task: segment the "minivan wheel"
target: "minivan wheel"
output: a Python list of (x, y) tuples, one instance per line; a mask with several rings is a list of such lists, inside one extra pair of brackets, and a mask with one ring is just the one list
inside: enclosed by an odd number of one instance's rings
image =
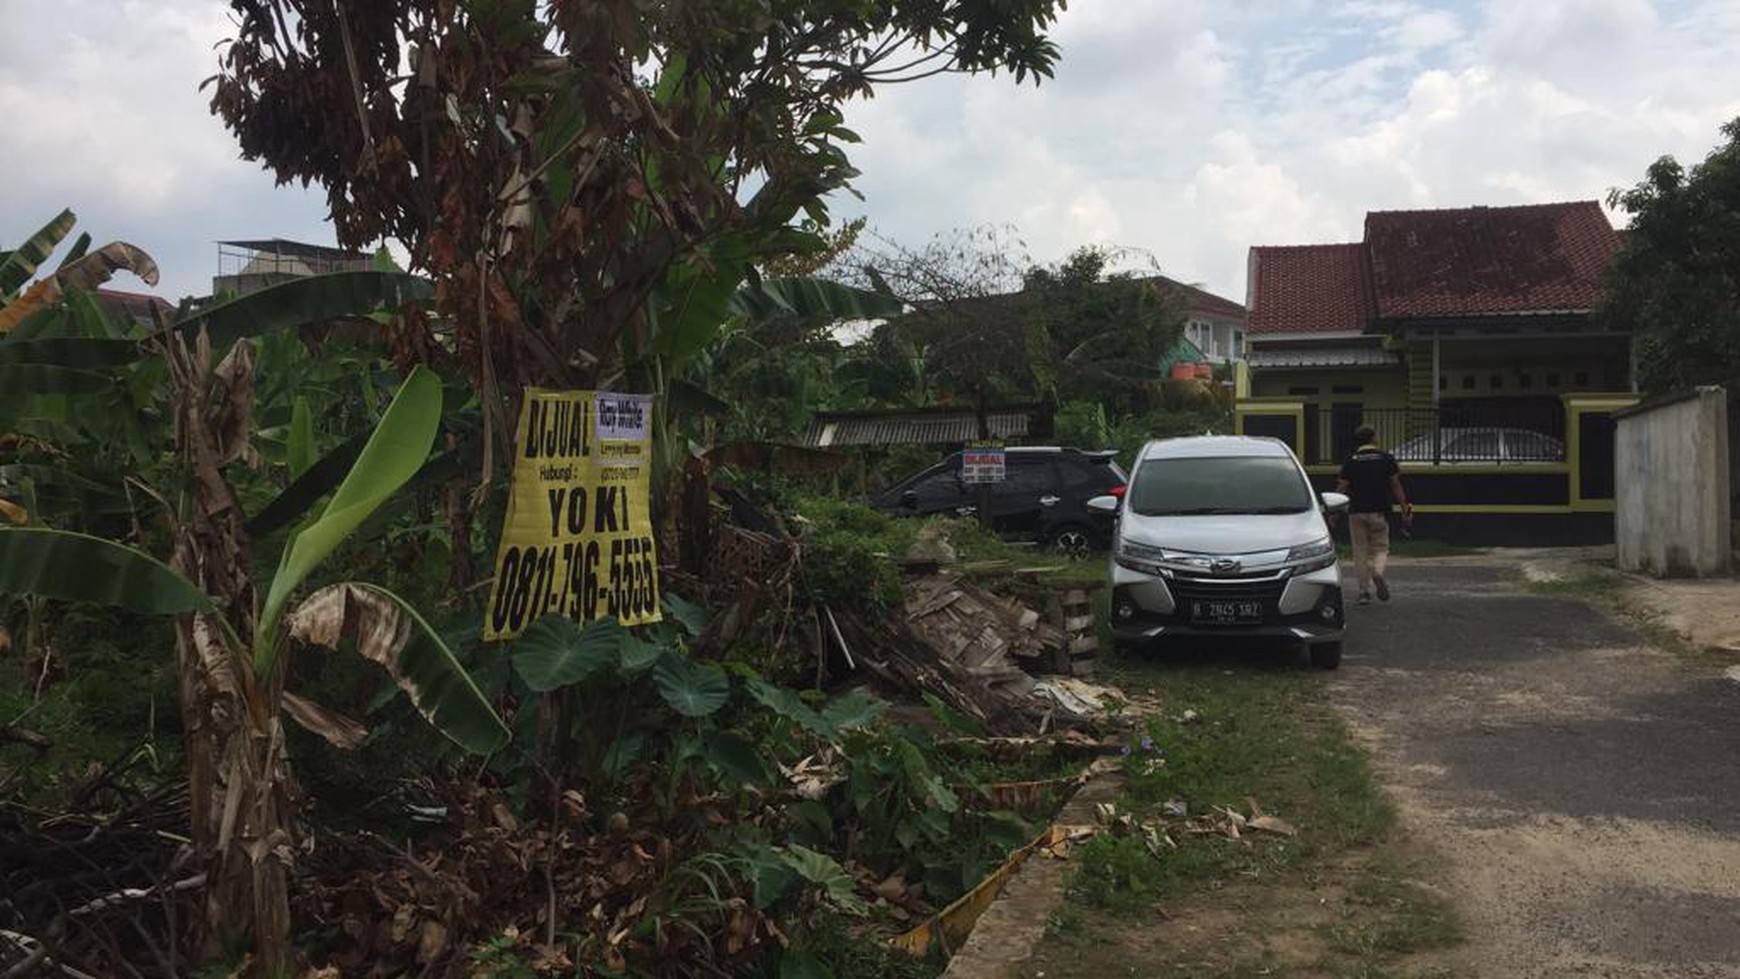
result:
[(1319, 669), (1330, 670), (1337, 669), (1341, 661), (1343, 644), (1340, 640), (1332, 642), (1315, 644), (1310, 646), (1309, 653), (1311, 665)]
[(1064, 527), (1054, 532), (1048, 542), (1051, 548), (1073, 559), (1083, 559), (1092, 553), (1092, 542), (1087, 531), (1078, 527)]

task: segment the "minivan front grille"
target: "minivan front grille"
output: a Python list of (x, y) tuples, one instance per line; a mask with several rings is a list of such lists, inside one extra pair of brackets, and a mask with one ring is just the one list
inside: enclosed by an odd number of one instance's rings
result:
[(1258, 580), (1195, 578), (1176, 576), (1167, 582), (1176, 601), (1182, 603), (1194, 600), (1260, 600), (1270, 604), (1278, 603), (1286, 585), (1286, 577), (1275, 577)]

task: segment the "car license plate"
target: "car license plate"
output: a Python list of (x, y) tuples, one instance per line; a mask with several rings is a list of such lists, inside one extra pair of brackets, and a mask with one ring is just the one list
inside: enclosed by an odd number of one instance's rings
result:
[(1262, 601), (1238, 600), (1223, 600), (1219, 601), (1196, 601), (1192, 603), (1192, 620), (1209, 624), (1250, 624), (1261, 623), (1263, 616), (1263, 605)]

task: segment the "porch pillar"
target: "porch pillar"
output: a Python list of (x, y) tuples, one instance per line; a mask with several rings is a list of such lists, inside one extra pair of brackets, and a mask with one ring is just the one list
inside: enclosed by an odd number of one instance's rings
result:
[(1432, 344), (1432, 407), (1436, 411), (1440, 406), (1442, 372), (1441, 367), (1441, 353), (1440, 338), (1434, 333)]

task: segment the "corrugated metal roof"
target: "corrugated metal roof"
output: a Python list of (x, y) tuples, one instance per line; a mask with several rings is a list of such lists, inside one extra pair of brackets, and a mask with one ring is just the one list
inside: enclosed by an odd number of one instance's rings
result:
[(1344, 345), (1289, 349), (1253, 349), (1248, 352), (1246, 360), (1252, 369), (1273, 368), (1390, 366), (1398, 362), (1397, 354), (1372, 345)]
[(334, 261), (368, 261), (371, 256), (367, 253), (279, 238), (231, 240), (216, 242), (220, 245), (284, 256), (323, 259)]
[[(813, 447), (896, 445), (943, 445), (967, 442), (978, 438), (976, 414), (969, 409), (957, 412), (927, 412), (860, 414), (823, 414), (813, 419), (804, 439), (804, 444)], [(987, 418), (992, 437), (1001, 440), (1012, 440), (1026, 437), (1030, 433), (1031, 417), (1029, 411), (990, 411)]]

